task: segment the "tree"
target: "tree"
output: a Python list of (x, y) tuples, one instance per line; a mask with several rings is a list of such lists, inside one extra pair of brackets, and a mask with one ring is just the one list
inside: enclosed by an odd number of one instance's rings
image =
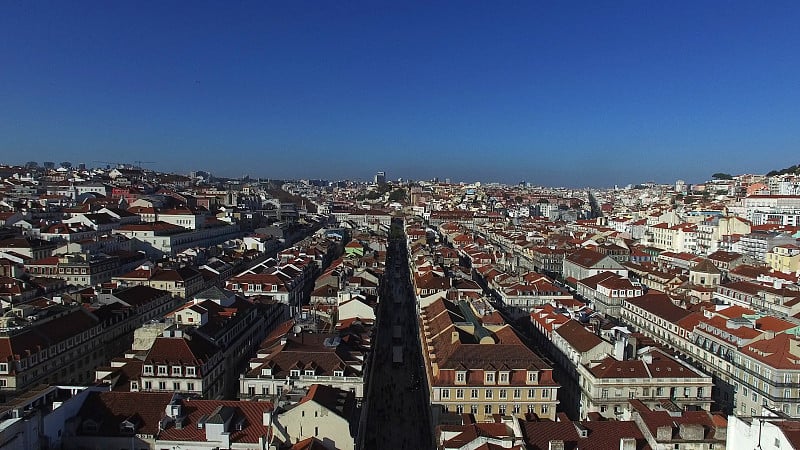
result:
[(401, 188), (402, 189), (396, 189), (390, 194), (389, 195), (389, 201), (392, 202), (402, 202), (406, 201), (406, 190)]
[(725, 173), (715, 173), (712, 175), (712, 179), (719, 180), (732, 180), (733, 176), (729, 174)]

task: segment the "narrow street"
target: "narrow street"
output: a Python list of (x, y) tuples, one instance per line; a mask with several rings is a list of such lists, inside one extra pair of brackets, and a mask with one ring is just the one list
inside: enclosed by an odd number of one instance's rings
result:
[(433, 433), (431, 424), (427, 382), (422, 364), (418, 319), (413, 288), (410, 282), (405, 241), (400, 239), (391, 241), (387, 259), (387, 268), (379, 306), (375, 340), (368, 389), (364, 404), (366, 417), (361, 449), (369, 450), (376, 449), (433, 449)]

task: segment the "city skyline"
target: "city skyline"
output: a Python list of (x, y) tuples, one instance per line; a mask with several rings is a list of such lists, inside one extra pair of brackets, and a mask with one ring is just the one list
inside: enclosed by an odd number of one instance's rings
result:
[(800, 73), (800, 62), (792, 50), (800, 43), (799, 10), (790, 1), (767, 4), (707, 3), (504, 4), (386, 3), (317, 4), (312, 2), (213, 4), (105, 4), (83, 3), (9, 3), (0, 21), (0, 146), (7, 162), (65, 160), (97, 167), (97, 161), (153, 160), (152, 169), (183, 173), (195, 167), (230, 177), (321, 179), (371, 179), (377, 171), (387, 171), (388, 178), (441, 179), (580, 187), (624, 185), (648, 180), (702, 182), (716, 172), (766, 172), (796, 163), (799, 93), (792, 84)]

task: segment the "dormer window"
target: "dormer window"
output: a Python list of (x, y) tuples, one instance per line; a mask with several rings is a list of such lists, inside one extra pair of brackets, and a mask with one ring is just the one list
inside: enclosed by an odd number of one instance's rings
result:
[(456, 383), (458, 383), (462, 384), (466, 383), (466, 371), (459, 371), (457, 372), (456, 373)]
[(162, 365), (158, 366), (158, 375), (167, 375), (168, 373), (168, 367), (166, 366), (160, 366)]
[(304, 375), (309, 376), (313, 376), (315, 375), (315, 371), (312, 369), (308, 369), (304, 371)]
[(336, 370), (333, 372), (335, 377), (344, 377), (344, 371), (342, 370)]
[(495, 373), (493, 372), (486, 372), (485, 375), (485, 384), (494, 384), (495, 382)]
[(534, 371), (528, 371), (527, 374), (527, 383), (530, 384), (534, 384), (538, 383), (538, 372)]
[(268, 367), (264, 368), (262, 368), (261, 374), (265, 376), (271, 376), (272, 374), (272, 368)]
[(509, 383), (509, 372), (500, 372), (499, 375), (499, 383), (504, 384), (505, 384)]
[(196, 368), (194, 367), (186, 367), (186, 376), (193, 377), (196, 375)]
[(89, 433), (97, 433), (99, 429), (99, 424), (96, 422), (92, 420), (87, 420), (82, 423), (82, 425), (83, 431)]
[(181, 366), (173, 366), (172, 369), (172, 376), (181, 376), (182, 370), (181, 371)]
[(132, 423), (126, 420), (127, 421), (123, 421), (120, 425), (120, 433), (127, 434), (133, 434), (135, 431), (135, 425)]
[(300, 375), (300, 370), (298, 369), (293, 369), (291, 370), (290, 371), (290, 377), (299, 377)]
[(145, 365), (143, 368), (143, 373), (146, 375), (153, 375), (153, 370), (154, 370), (152, 365)]

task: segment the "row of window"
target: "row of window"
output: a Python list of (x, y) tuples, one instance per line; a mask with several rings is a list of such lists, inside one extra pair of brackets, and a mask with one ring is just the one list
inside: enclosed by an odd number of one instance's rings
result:
[[(481, 398), (480, 395), (481, 391), (484, 391), (483, 399), (493, 399), (496, 391), (499, 399), (508, 399), (509, 389), (500, 389), (496, 390), (492, 389), (470, 389), (470, 399), (476, 399)], [(536, 392), (541, 391), (541, 398), (547, 399), (551, 397), (551, 389), (527, 389), (527, 399), (532, 399), (536, 398)], [(449, 399), (451, 394), (451, 389), (443, 388), (440, 391), (440, 395), (442, 399)], [(455, 389), (455, 399), (461, 399), (465, 398), (465, 389)], [(512, 398), (517, 399), (522, 399), (522, 389), (512, 389)]]
[[(486, 404), (483, 407), (483, 413), (487, 415), (495, 413), (495, 405), (497, 408), (497, 413), (503, 415), (508, 413), (510, 408), (510, 413), (516, 415), (521, 413), (522, 409), (520, 404), (509, 405), (503, 404), (498, 405)], [(538, 412), (544, 415), (548, 414), (550, 409), (550, 405), (537, 405), (528, 404), (526, 410), (527, 412), (533, 414)], [(480, 409), (480, 405), (474, 404), (469, 405), (457, 404), (455, 407), (455, 412), (462, 415), (465, 411), (465, 407), (469, 407), (468, 411), (473, 414), (478, 414)], [(450, 411), (450, 405), (444, 405), (445, 411)]]
[[(195, 392), (195, 382), (190, 382), (183, 383), (176, 381), (168, 384), (166, 381), (160, 381), (155, 384), (156, 387), (154, 388), (154, 383), (150, 381), (143, 381), (143, 390), (148, 391), (154, 390), (165, 391), (167, 390), (189, 392)], [(131, 383), (131, 388), (135, 390), (137, 387), (136, 381)], [(182, 385), (186, 389), (181, 389)]]
[[(647, 387), (642, 387), (642, 397), (650, 397), (652, 395), (656, 397), (662, 397), (666, 395), (677, 395), (677, 392), (672, 392), (670, 388), (658, 387), (653, 388)], [(704, 398), (704, 387), (699, 387), (695, 388), (689, 387), (683, 387), (683, 397), (692, 397), (695, 392), (698, 398)], [(638, 394), (638, 391), (635, 387), (628, 390), (628, 398), (636, 398)], [(601, 392), (600, 398), (605, 399), (609, 398), (610, 389), (602, 389)], [(614, 396), (617, 397), (621, 397), (623, 393), (622, 389), (615, 389)], [(677, 391), (678, 388), (672, 388)]]
[(157, 365), (154, 371), (154, 365), (143, 365), (143, 374), (146, 375), (171, 376), (177, 376), (196, 377), (196, 368), (192, 366), (185, 367), (181, 366), (171, 366), (171, 372), (169, 369), (170, 366), (164, 365)]
[[(496, 382), (500, 384), (505, 384), (509, 383), (510, 377), (510, 372), (505, 371), (497, 373), (490, 371), (484, 371), (484, 384), (495, 384)], [(538, 372), (532, 371), (528, 371), (526, 380), (528, 384), (536, 384), (538, 381)], [(466, 383), (467, 373), (466, 371), (456, 371), (456, 383)]]

